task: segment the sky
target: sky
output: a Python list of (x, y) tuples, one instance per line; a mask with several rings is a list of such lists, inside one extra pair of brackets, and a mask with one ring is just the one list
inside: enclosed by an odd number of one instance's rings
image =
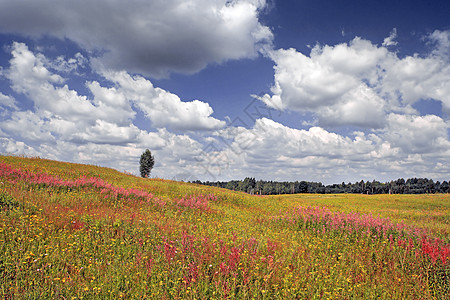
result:
[(248, 177), (280, 181), (314, 181), (326, 184), (367, 180), (389, 181), (399, 178), (425, 177), (441, 181), (450, 179), (450, 1), (371, 0), (367, 1), (279, 0), (100, 0), (96, 1), (22, 0), (0, 0), (0, 153), (30, 156), (109, 167), (139, 175), (139, 156), (148, 148), (156, 158), (151, 177), (181, 180), (223, 181)]

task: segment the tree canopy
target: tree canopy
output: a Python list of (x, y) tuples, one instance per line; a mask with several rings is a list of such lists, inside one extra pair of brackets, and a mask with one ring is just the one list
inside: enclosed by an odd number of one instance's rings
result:
[(215, 186), (229, 189), (262, 195), (284, 194), (305, 193), (352, 193), (375, 194), (412, 194), (435, 193), (446, 193), (450, 192), (450, 184), (446, 181), (440, 182), (425, 178), (411, 178), (406, 180), (402, 178), (388, 182), (382, 183), (376, 180), (370, 181), (361, 181), (353, 183), (347, 183), (343, 182), (339, 184), (324, 185), (319, 182), (296, 181), (294, 182), (280, 182), (259, 180), (257, 181), (253, 178), (248, 177), (243, 180), (234, 180), (226, 182), (209, 182), (193, 181), (193, 183)]
[(154, 158), (152, 155), (150, 150), (148, 149), (146, 149), (143, 153), (140, 158), (140, 173), (143, 178), (148, 178), (150, 175), (150, 173), (154, 165)]

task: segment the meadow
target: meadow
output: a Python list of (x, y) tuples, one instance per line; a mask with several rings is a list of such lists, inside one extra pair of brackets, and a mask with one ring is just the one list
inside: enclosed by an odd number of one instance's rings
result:
[(0, 297), (7, 299), (90, 299), (94, 298), (109, 299), (343, 299), (450, 299), (450, 194), (413, 195), (324, 195), (306, 194), (271, 196), (254, 196), (217, 188), (159, 179), (145, 179), (122, 173), (112, 169), (33, 158), (0, 156)]

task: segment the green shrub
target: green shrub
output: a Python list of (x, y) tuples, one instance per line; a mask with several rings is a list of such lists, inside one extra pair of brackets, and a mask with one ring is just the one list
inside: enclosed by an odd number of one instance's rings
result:
[(19, 202), (15, 200), (12, 196), (6, 193), (2, 192), (0, 192), (0, 208), (2, 208), (2, 210), (10, 210), (18, 207), (19, 206)]

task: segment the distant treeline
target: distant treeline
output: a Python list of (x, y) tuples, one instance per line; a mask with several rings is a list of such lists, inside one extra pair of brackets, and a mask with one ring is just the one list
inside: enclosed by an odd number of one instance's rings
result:
[(392, 181), (384, 183), (377, 181), (363, 181), (352, 183), (331, 184), (326, 186), (319, 182), (296, 181), (294, 182), (280, 182), (259, 180), (257, 181), (253, 178), (248, 177), (243, 180), (234, 180), (226, 182), (221, 181), (213, 182), (201, 182), (200, 180), (192, 181), (194, 183), (224, 188), (237, 191), (242, 191), (250, 194), (267, 195), (285, 194), (306, 193), (334, 194), (339, 193), (387, 194), (414, 194), (437, 193), (447, 193), (450, 191), (449, 182), (445, 181), (441, 182), (425, 178), (412, 178), (405, 180), (402, 178)]

